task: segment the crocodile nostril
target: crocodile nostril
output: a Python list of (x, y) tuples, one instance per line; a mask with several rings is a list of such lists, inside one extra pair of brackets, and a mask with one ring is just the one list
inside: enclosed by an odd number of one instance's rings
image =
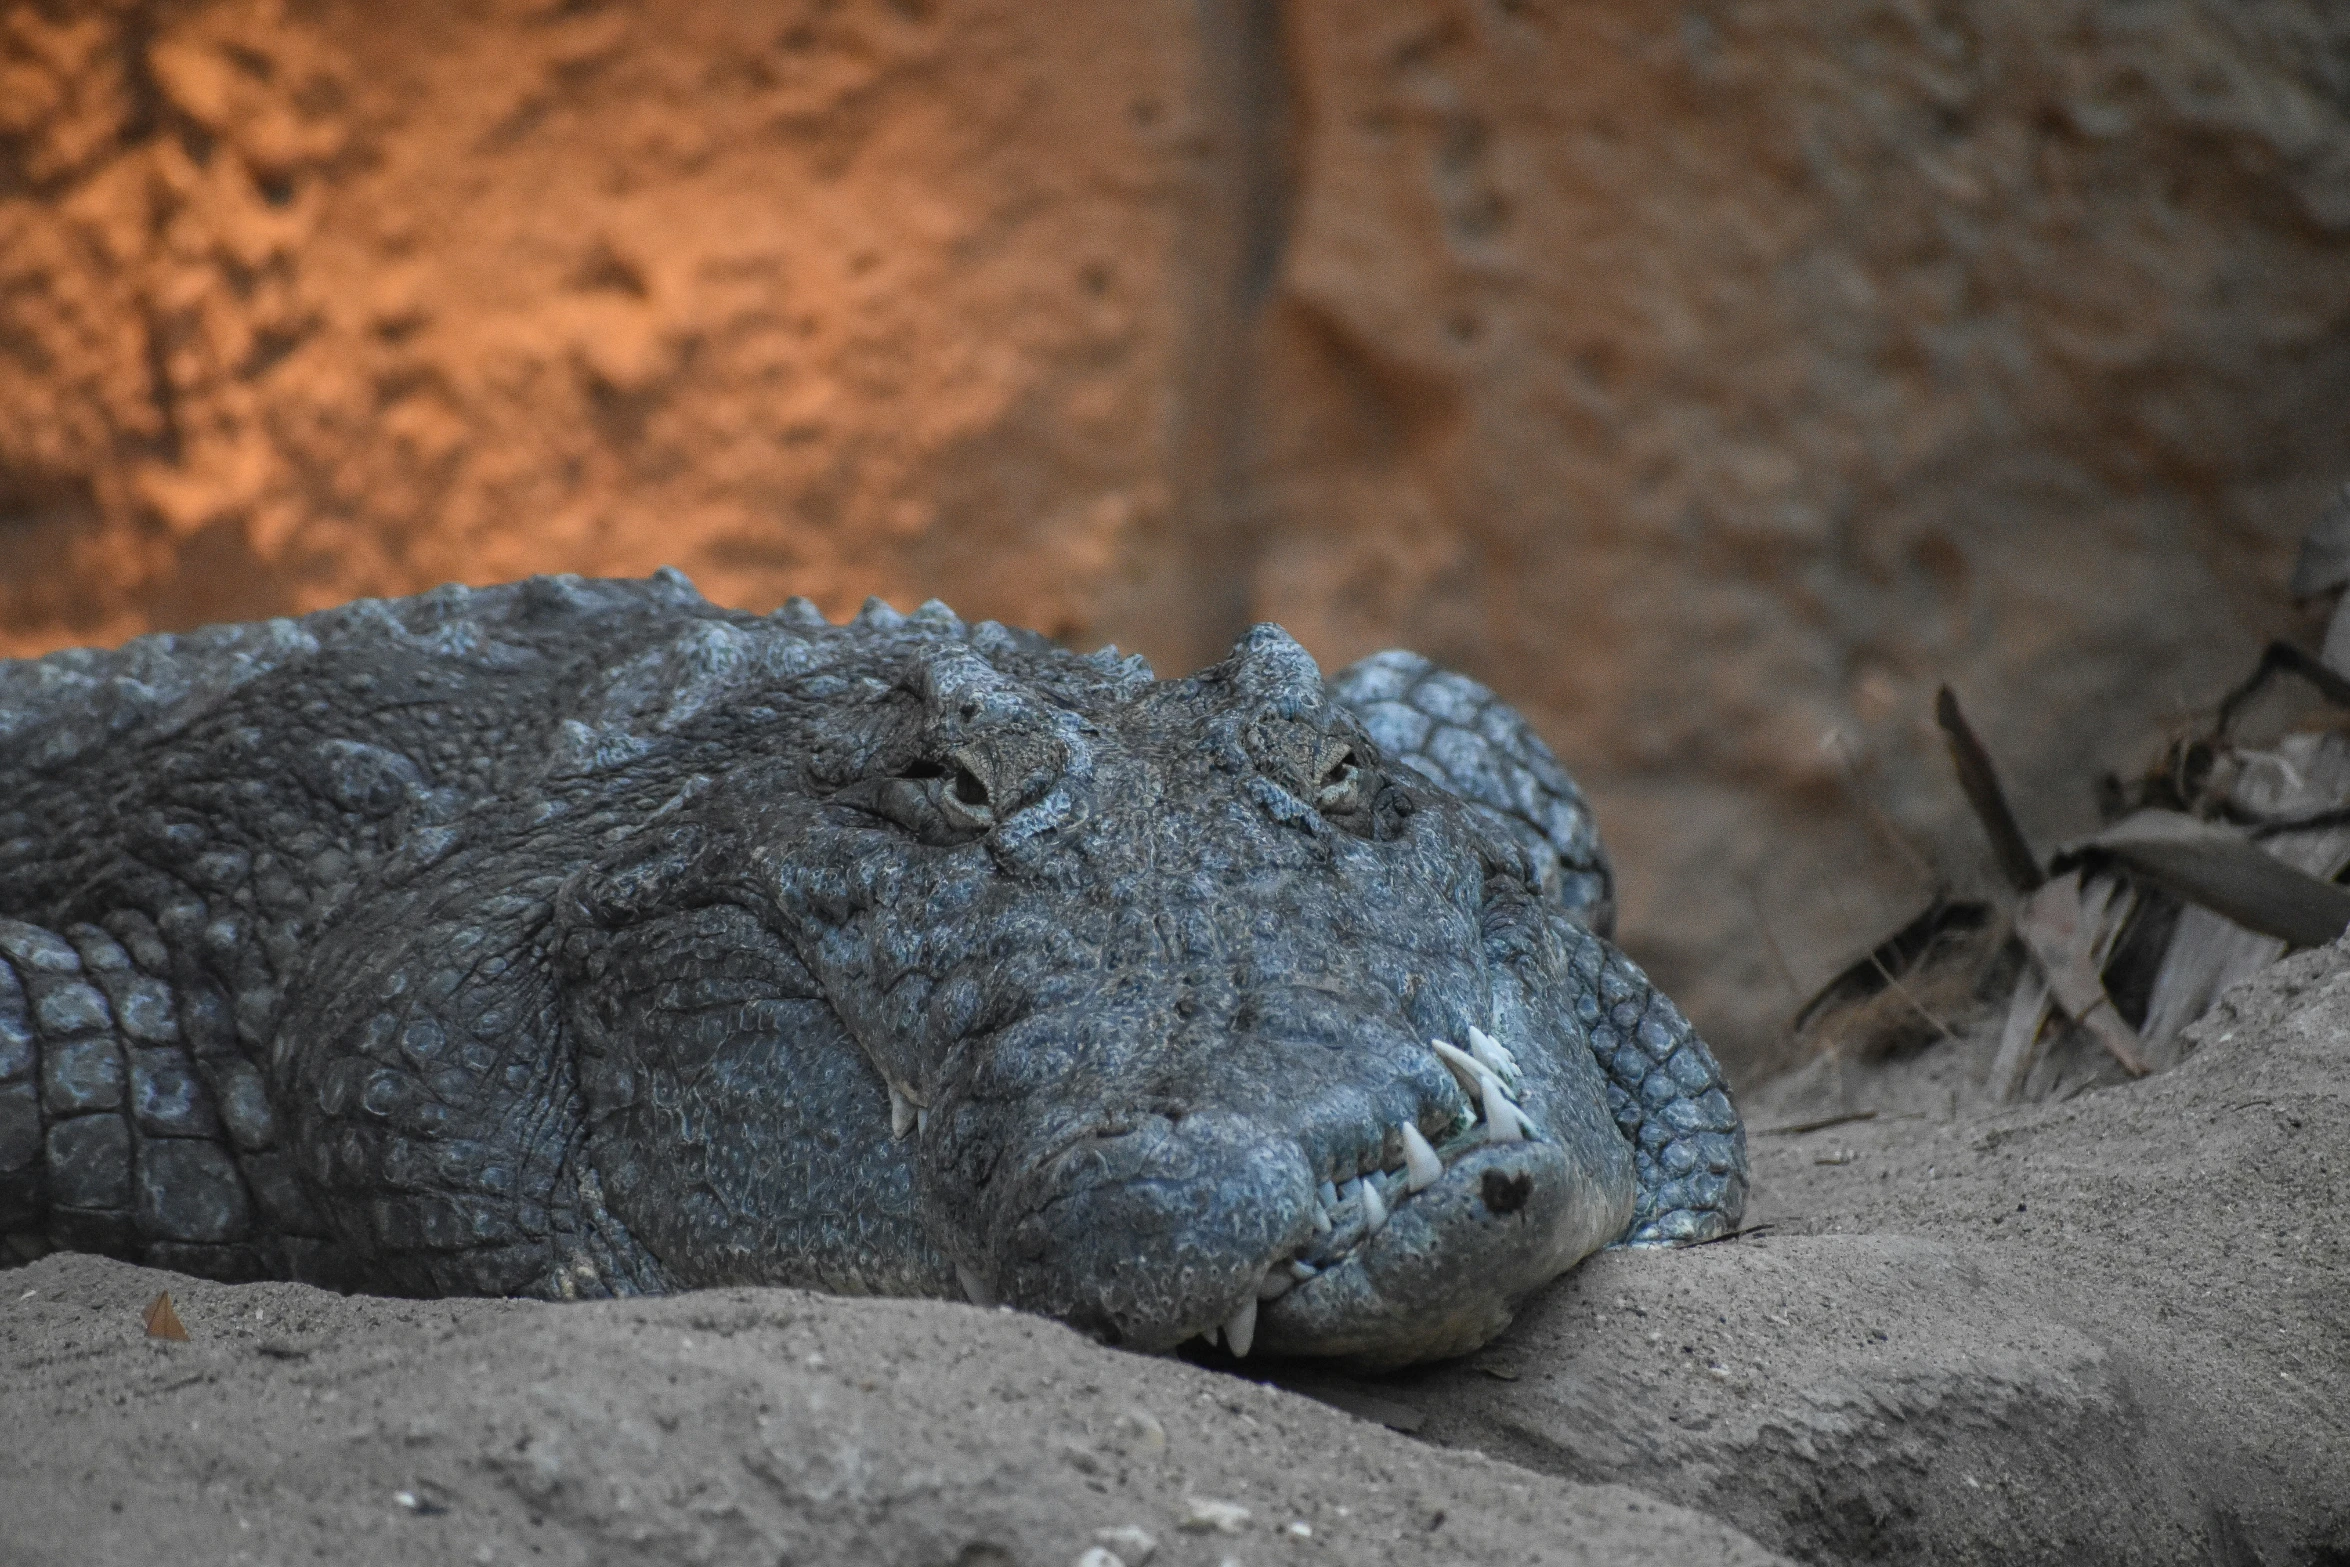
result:
[(1533, 1183), (1530, 1175), (1522, 1172), (1510, 1176), (1498, 1170), (1487, 1170), (1482, 1176), (1481, 1195), (1486, 1208), (1496, 1216), (1504, 1216), (1524, 1209), (1531, 1198)]
[(966, 806), (985, 807), (990, 803), (988, 788), (968, 767), (957, 765), (952, 789), (957, 800)]

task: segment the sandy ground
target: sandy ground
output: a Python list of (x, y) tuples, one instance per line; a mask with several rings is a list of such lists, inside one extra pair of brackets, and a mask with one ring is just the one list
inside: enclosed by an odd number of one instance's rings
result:
[[(1604, 1253), (1562, 1282), (1483, 1355), (1377, 1387), (1319, 1382), (1426, 1438), (1579, 1480), (1617, 1480), (1726, 1518), (1799, 1559), (1828, 1562), (2335, 1563), (2350, 1561), (2350, 1269), (2341, 1247), (2350, 1190), (2350, 953), (2339, 947), (2292, 957), (2234, 992), (2191, 1032), (2197, 1052), (2169, 1074), (2040, 1106), (1899, 1112), (1795, 1136), (1766, 1130), (1819, 1119), (1818, 1079), (1784, 1081), (1748, 1099), (1758, 1189), (1747, 1237), (1682, 1253)], [(1851, 1084), (1859, 1103), (1950, 1105), (1947, 1064), (1931, 1052)]]
[[(951, 1567), (1070, 1567), (1099, 1543), (1126, 1564), (1505, 1562), (1759, 1564), (1778, 1560), (1727, 1526), (1620, 1486), (1565, 1483), (1472, 1453), (1440, 1451), (1292, 1394), (1201, 1367), (1107, 1351), (1045, 1320), (940, 1303), (836, 1300), (780, 1289), (589, 1305), (344, 1299), (295, 1285), (223, 1287), (89, 1257), (58, 1256), (5, 1276), (0, 1312), (0, 1422), (14, 1434), (0, 1459), (0, 1561), (11, 1567), (75, 1563), (883, 1563)], [(168, 1286), (190, 1342), (145, 1338), (141, 1309)]]
[[(1127, 1563), (1769, 1561), (1764, 1545), (1805, 1561), (2214, 1563), (2224, 1567), (2350, 1562), (2350, 1270), (2338, 1248), (2350, 1178), (2350, 952), (2294, 957), (2222, 1003), (2184, 1066), (2159, 1078), (2041, 1106), (1879, 1118), (1791, 1136), (1767, 1129), (1814, 1116), (1816, 1081), (1755, 1095), (1757, 1230), (1688, 1252), (1603, 1254), (1544, 1296), (1500, 1343), (1467, 1361), (1374, 1383), (1304, 1367), (1198, 1365), (1112, 1353), (1042, 1320), (937, 1303), (840, 1301), (774, 1289), (600, 1305), (343, 1299), (292, 1285), (221, 1287), (96, 1259), (58, 1256), (0, 1278), (0, 1561), (873, 1562), (1070, 1565), (1099, 1543)], [(140, 1309), (168, 1286), (191, 1335), (184, 1345), (144, 1337)]]

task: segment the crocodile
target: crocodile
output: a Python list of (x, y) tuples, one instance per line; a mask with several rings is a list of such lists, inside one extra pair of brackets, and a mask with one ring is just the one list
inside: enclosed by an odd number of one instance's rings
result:
[(1582, 793), (1523, 719), (1482, 686), (1406, 652), (1379, 653), (1331, 679), (1277, 626), (1255, 626), (1222, 662), (1175, 680), (1110, 647), (1089, 655), (930, 602), (909, 615), (876, 600), (839, 625), (799, 598), (767, 617), (715, 607), (668, 569), (642, 581), (540, 577), (0, 663), (0, 1251), (88, 1250), (223, 1280), (287, 1278), (385, 1294), (598, 1297), (750, 1283), (1007, 1305), (1145, 1352), (1194, 1343), (1390, 1366), (1462, 1353), (1493, 1338), (1528, 1294), (1601, 1246), (1698, 1241), (1734, 1230), (1747, 1192), (1744, 1134), (1715, 1060), (1684, 1017), (1610, 941), (1614, 881)]

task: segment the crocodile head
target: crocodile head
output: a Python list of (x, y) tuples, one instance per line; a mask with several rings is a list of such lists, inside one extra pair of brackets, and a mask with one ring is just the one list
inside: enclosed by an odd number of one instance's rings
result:
[(1634, 1208), (1632, 1157), (1571, 1009), (1570, 931), (1518, 847), (1455, 797), (1388, 763), (1295, 642), (1272, 626), (1254, 629), (1224, 662), (1183, 680), (1154, 681), (1145, 668), (962, 635), (909, 638), (892, 674), (830, 697), (825, 731), (796, 730), (796, 759), (722, 779), (691, 804), (699, 847), (669, 857), (731, 887), (869, 1064), (863, 1125), (886, 1127), (922, 1232), (970, 1296), (1055, 1315), (1110, 1341), (1150, 1351), (1221, 1333), (1231, 1346), (1395, 1364), (1465, 1352), (1498, 1333), (1524, 1295), (1623, 1232)]

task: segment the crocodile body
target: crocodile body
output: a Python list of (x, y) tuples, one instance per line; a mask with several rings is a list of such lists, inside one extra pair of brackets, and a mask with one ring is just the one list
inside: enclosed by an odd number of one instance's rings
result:
[(404, 1294), (606, 1295), (742, 1282), (1004, 1301), (1146, 1350), (1198, 1335), (1390, 1364), (1463, 1351), (1497, 1332), (1523, 1295), (1601, 1244), (1701, 1239), (1734, 1226), (1745, 1195), (1744, 1139), (1713, 1060), (1680, 1015), (1608, 941), (1610, 878), (1580, 794), (1524, 723), (1483, 688), (1407, 654), (1379, 654), (1328, 683), (1286, 635), (1260, 626), (1222, 663), (1180, 681), (931, 606), (831, 624), (802, 600), (764, 618), (714, 608), (671, 572), (643, 582), (539, 578), (0, 665), (0, 1236), (19, 1253), (86, 1248), (217, 1278), (285, 1277)]

